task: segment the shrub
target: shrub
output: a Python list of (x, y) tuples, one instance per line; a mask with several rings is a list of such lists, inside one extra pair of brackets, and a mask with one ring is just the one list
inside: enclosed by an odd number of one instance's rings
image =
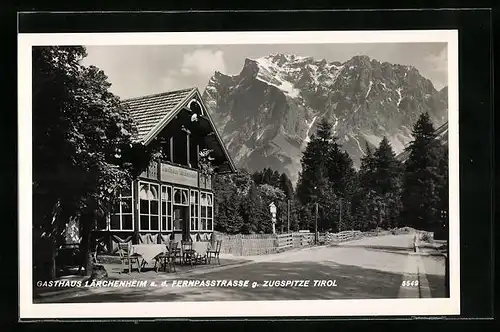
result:
[(429, 234), (427, 233), (423, 233), (420, 238), (422, 240), (420, 241), (428, 242), (432, 239), (431, 238)]

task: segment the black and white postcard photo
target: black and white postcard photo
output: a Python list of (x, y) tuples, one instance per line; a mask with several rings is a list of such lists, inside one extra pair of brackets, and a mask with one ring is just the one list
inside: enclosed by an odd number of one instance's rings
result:
[(205, 32), (201, 33), (19, 34), (19, 170), (20, 318), (232, 317), (452, 315), (460, 313), (459, 196), (458, 143), (458, 34), (457, 30), (409, 31)]

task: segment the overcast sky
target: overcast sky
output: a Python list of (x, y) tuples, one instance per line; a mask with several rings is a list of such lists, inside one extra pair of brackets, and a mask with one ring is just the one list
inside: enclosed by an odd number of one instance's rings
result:
[(318, 60), (337, 61), (343, 62), (355, 55), (366, 55), (381, 62), (385, 61), (395, 64), (415, 66), (423, 76), (431, 80), (438, 90), (447, 85), (447, 50), (446, 43), (381, 43), (365, 44), (358, 44), (311, 44), (289, 45), (285, 44), (271, 45), (197, 45), (163, 46), (87, 46), (88, 57), (84, 59), (84, 64), (97, 66), (103, 70), (112, 84), (111, 91), (122, 98), (127, 98), (191, 87), (198, 87), (202, 93), (211, 76), (217, 71), (231, 75), (239, 74), (246, 58), (256, 58), (275, 53), (286, 53), (304, 56), (311, 56)]

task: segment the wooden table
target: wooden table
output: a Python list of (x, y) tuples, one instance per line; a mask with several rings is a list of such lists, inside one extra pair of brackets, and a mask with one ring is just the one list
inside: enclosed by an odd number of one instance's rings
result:
[(162, 244), (139, 244), (135, 245), (132, 245), (132, 253), (135, 253), (141, 255), (144, 261), (148, 264), (152, 262), (155, 262), (157, 256), (164, 253), (166, 250), (166, 246)]
[(193, 242), (194, 257), (195, 263), (203, 263), (204, 259), (206, 259), (206, 256), (207, 250), (210, 244), (210, 242), (206, 241), (202, 241), (198, 242)]

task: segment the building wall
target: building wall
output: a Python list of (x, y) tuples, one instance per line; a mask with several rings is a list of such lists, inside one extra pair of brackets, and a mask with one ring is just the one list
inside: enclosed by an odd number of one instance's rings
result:
[[(199, 172), (195, 170), (164, 163), (155, 162), (132, 183), (132, 200), (133, 229), (119, 230), (110, 229), (112, 223), (117, 226), (117, 214), (112, 212), (108, 221), (108, 230), (94, 231), (94, 239), (102, 243), (103, 251), (115, 252), (120, 242), (130, 242), (134, 244), (157, 244), (168, 243), (171, 239), (179, 243), (183, 238), (181, 229), (176, 229), (174, 224), (166, 228), (161, 222), (165, 214), (161, 203), (165, 203), (164, 207), (168, 207), (168, 200), (161, 201), (169, 191), (172, 205), (169, 215), (174, 218), (173, 208), (180, 205), (174, 204), (174, 192), (178, 189), (187, 192), (187, 205), (183, 208), (188, 210), (189, 235), (192, 241), (206, 241), (210, 240), (215, 221), (214, 214), (214, 198), (212, 188), (212, 179), (206, 180)], [(152, 192), (156, 191), (156, 200), (149, 201), (149, 211), (154, 210), (153, 205), (157, 204), (159, 230), (141, 229), (141, 217), (150, 221), (156, 227), (154, 214), (148, 213), (147, 216), (141, 213), (141, 203), (146, 204), (146, 200), (140, 201), (145, 192), (140, 193), (142, 184), (151, 191), (151, 197), (155, 197)], [(211, 219), (202, 219), (203, 214), (201, 210), (202, 194), (211, 195), (211, 198)], [(208, 229), (192, 230), (191, 214), (195, 207), (198, 220), (211, 220)], [(120, 227), (124, 225), (123, 221), (128, 213), (121, 206), (120, 215)], [(198, 205), (192, 205), (190, 201), (198, 195)], [(124, 196), (123, 201), (130, 200), (129, 196)], [(196, 179), (191, 177), (196, 174)], [(206, 207), (206, 213), (210, 207)], [(198, 227), (202, 226), (197, 222)]]

